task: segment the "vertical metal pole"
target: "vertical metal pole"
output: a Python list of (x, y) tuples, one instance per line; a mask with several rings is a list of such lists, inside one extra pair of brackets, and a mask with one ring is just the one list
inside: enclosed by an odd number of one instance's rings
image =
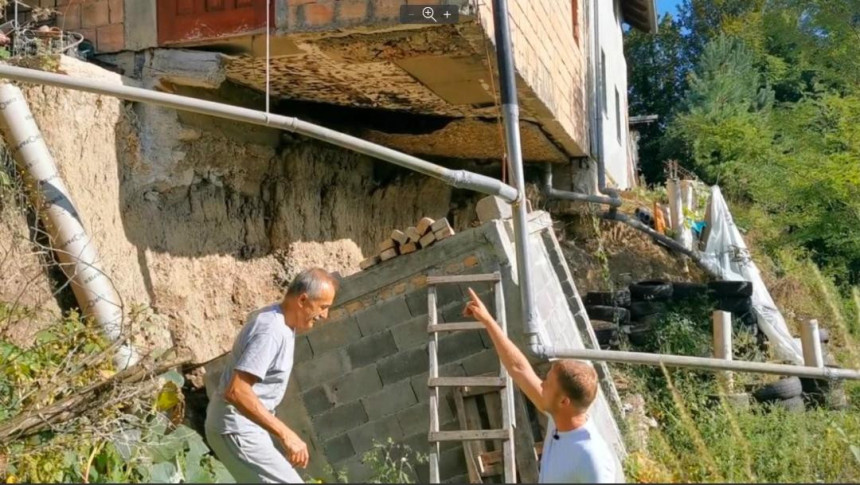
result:
[(265, 110), (266, 114), (270, 114), (270, 12), (271, 0), (266, 0), (266, 77)]
[(813, 319), (802, 325), (801, 332), (801, 339), (803, 352), (804, 362), (806, 366), (819, 368), (824, 366), (823, 355), (820, 338), (819, 325), (817, 320)]
[[(432, 441), (434, 434), (439, 432), (439, 425), (438, 404), (439, 396), (438, 387), (434, 387), (429, 389), (430, 445), (429, 465), (430, 483), (440, 483), (439, 468), (439, 455), (440, 451), (439, 442)], [(438, 362), (437, 358), (438, 336), (438, 332), (432, 332), (428, 347), (429, 361), (429, 378), (432, 379), (438, 377)], [(428, 325), (433, 326), (437, 324), (437, 305), (436, 290), (435, 286), (431, 285), (428, 288)]]
[(538, 344), (537, 331), (537, 315), (534, 308), (533, 288), (530, 270), (531, 266), (528, 245), (527, 213), (519, 121), (519, 113), (515, 75), (514, 59), (512, 54), (507, 0), (493, 0), (494, 29), (499, 73), (502, 108), (506, 139), (506, 146), (512, 172), (514, 186), (518, 192), (518, 198), (513, 204), (513, 217), (517, 262), (517, 271), (521, 302), (524, 331), (528, 335), (530, 347), (536, 348)]
[[(732, 343), (732, 318), (731, 313), (717, 310), (713, 314), (714, 357), (716, 358), (730, 361), (733, 360)], [(728, 371), (720, 374), (729, 392), (733, 392), (733, 378), (732, 373)]]

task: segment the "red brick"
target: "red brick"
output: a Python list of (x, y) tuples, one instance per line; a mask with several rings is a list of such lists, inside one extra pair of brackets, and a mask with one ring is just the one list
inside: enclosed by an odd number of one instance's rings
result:
[(306, 26), (322, 26), (332, 23), (334, 16), (334, 10), (333, 5), (327, 4), (305, 4), (300, 7), (300, 15)]
[(120, 23), (124, 22), (124, 0), (109, 0), (109, 15), (110, 23), (113, 24)]
[(60, 16), (57, 21), (59, 26), (64, 30), (78, 30), (81, 26), (81, 8), (79, 4), (75, 4), (71, 5), (68, 5), (59, 9), (60, 13)]
[(83, 28), (93, 28), (110, 25), (109, 8), (108, 0), (99, 0), (94, 2), (83, 4), (81, 11), (81, 24)]
[(367, 0), (342, 0), (338, 2), (338, 13), (337, 18), (339, 22), (350, 23), (357, 23), (366, 19), (368, 15)]
[(99, 27), (97, 30), (97, 52), (115, 52), (123, 50), (124, 46), (124, 24), (120, 23)]
[(78, 29), (77, 32), (81, 34), (83, 38), (93, 43), (94, 45), (96, 42), (96, 30), (94, 29)]
[(400, 11), (400, 6), (407, 3), (406, 1), (390, 0), (370, 0), (372, 1), (374, 16), (376, 20), (382, 20), (399, 19)]
[(287, 0), (288, 5), (291, 6), (298, 6), (307, 4), (312, 3), (316, 3), (317, 0)]

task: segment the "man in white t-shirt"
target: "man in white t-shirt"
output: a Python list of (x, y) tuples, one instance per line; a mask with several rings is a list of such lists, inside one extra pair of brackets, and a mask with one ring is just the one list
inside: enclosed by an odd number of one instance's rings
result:
[(598, 388), (596, 372), (588, 363), (572, 360), (561, 360), (554, 362), (544, 381), (539, 378), (525, 356), (505, 334), (489, 313), (475, 292), (469, 288), (471, 299), (464, 310), (464, 316), (471, 316), (483, 324), (492, 340), (502, 363), (515, 383), (540, 411), (548, 416), (547, 432), (543, 445), (540, 470), (539, 483), (613, 483), (617, 481), (614, 453), (600, 435), (587, 413), (588, 409), (596, 397)]

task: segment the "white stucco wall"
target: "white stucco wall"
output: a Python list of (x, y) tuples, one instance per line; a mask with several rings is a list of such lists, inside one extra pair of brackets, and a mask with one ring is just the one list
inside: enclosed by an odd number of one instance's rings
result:
[[(620, 0), (584, 0), (591, 2), (590, 31), (595, 42), (594, 55), (592, 60), (596, 83), (594, 94), (597, 98), (597, 109), (595, 114), (596, 141), (599, 145), (596, 155), (605, 161), (609, 185), (622, 189), (629, 188), (632, 180), (635, 176), (631, 172), (627, 147), (629, 135), (627, 97), (627, 63), (624, 55)], [(600, 65), (605, 61), (605, 66)]]

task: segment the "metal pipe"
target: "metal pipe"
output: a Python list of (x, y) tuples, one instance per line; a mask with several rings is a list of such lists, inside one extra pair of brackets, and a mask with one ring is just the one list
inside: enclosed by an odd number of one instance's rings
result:
[(553, 172), (552, 163), (547, 162), (544, 168), (542, 190), (547, 199), (567, 200), (571, 201), (601, 204), (608, 205), (611, 207), (621, 207), (623, 200), (599, 195), (586, 194), (577, 192), (560, 190), (553, 188), (552, 183)]
[(528, 248), (528, 233), (527, 210), (519, 121), (519, 112), (515, 74), (515, 67), (512, 49), (507, 0), (493, 0), (493, 11), (495, 42), (499, 74), (502, 110), (505, 132), (506, 150), (509, 158), (514, 184), (518, 193), (518, 198), (513, 204), (513, 220), (517, 270), (524, 332), (528, 340), (528, 352), (537, 359), (545, 359), (546, 355), (539, 338), (538, 317), (534, 304), (534, 298), (532, 284), (530, 254)]
[(518, 200), (519, 195), (517, 189), (490, 177), (463, 170), (452, 170), (374, 143), (291, 117), (271, 114), (255, 110), (135, 87), (113, 85), (86, 79), (78, 79), (63, 75), (4, 65), (0, 65), (0, 78), (41, 84), (110, 96), (131, 101), (150, 103), (178, 110), (191, 112), (264, 126), (273, 127), (296, 133), (395, 164), (443, 181), (455, 187), (497, 196), (510, 203)]
[[(94, 243), (84, 228), (67, 188), (64, 183), (49, 149), (43, 138), (21, 90), (17, 87), (7, 83), (0, 83), (0, 129), (23, 177), (30, 200), (43, 222), (62, 269), (70, 280), (72, 289), (84, 314), (95, 319), (110, 341), (114, 342), (121, 337), (123, 318), (122, 302), (113, 284), (100, 267), (98, 253)], [(123, 344), (114, 358), (115, 363), (121, 370), (135, 363), (140, 359), (131, 345)]]
[(582, 349), (552, 349), (550, 353), (550, 360), (565, 359), (575, 359), (658, 366), (692, 368), (713, 371), (725, 371), (770, 374), (818, 379), (841, 380), (860, 380), (860, 371), (851, 369), (844, 369), (828, 367), (811, 367), (791, 365), (741, 361), (711, 358), (655, 354), (636, 352)]

